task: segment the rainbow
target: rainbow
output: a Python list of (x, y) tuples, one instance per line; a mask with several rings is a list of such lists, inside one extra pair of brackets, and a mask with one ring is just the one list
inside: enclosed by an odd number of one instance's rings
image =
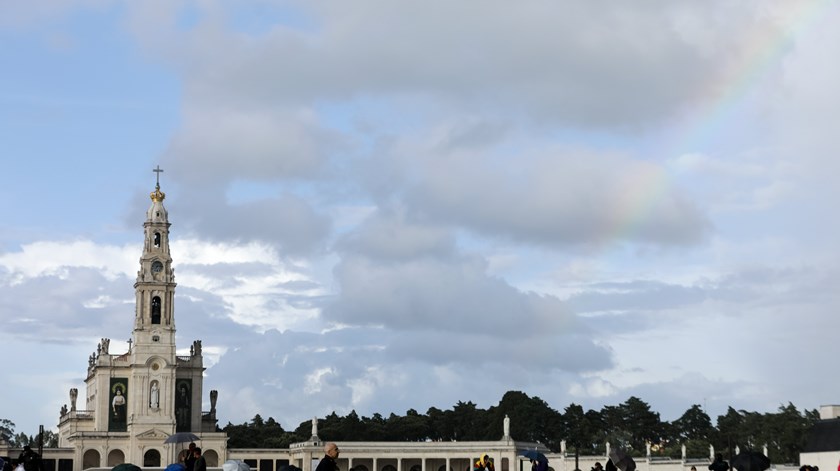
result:
[[(704, 147), (729, 126), (737, 115), (738, 107), (754, 88), (762, 82), (767, 75), (774, 71), (783, 56), (793, 44), (794, 40), (817, 23), (831, 15), (830, 10), (840, 7), (838, 0), (807, 0), (798, 2), (791, 1), (779, 4), (787, 9), (774, 35), (756, 27), (742, 35), (747, 41), (739, 46), (743, 56), (750, 60), (733, 61), (733, 66), (722, 74), (718, 80), (710, 81), (699, 91), (694, 101), (703, 107), (683, 124), (671, 139), (666, 138), (661, 155), (673, 156), (688, 152), (702, 152)], [(623, 183), (622, 193), (623, 197), (610, 211), (604, 234), (611, 235), (601, 240), (599, 245), (630, 238), (642, 229), (654, 211), (661, 210), (672, 185), (672, 179), (666, 169), (657, 165), (640, 165)]]
[(797, 2), (793, 1), (781, 3), (787, 10), (775, 35), (769, 33), (756, 27), (742, 35), (747, 40), (738, 48), (742, 51), (742, 56), (750, 60), (735, 61), (730, 70), (722, 74), (719, 80), (708, 83), (699, 95), (698, 103), (708, 103), (701, 112), (697, 113), (693, 123), (686, 127), (687, 131), (677, 142), (680, 148), (698, 152), (705, 142), (709, 142), (731, 123), (738, 106), (749, 93), (754, 88), (777, 67), (782, 57), (793, 45), (794, 40), (820, 20), (826, 18), (831, 8), (840, 5), (836, 0), (808, 0)]

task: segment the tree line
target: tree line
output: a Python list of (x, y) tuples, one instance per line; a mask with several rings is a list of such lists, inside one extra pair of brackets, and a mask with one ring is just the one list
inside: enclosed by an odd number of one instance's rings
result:
[[(798, 463), (799, 453), (803, 450), (808, 431), (819, 418), (817, 410), (799, 410), (790, 403), (781, 406), (774, 413), (760, 413), (728, 408), (726, 414), (718, 416), (715, 425), (700, 405), (692, 405), (677, 419), (671, 422), (665, 421), (643, 400), (633, 396), (617, 406), (605, 406), (598, 410), (586, 410), (580, 405), (572, 403), (561, 412), (552, 408), (543, 400), (518, 391), (508, 391), (497, 405), (484, 410), (471, 402), (459, 402), (446, 411), (431, 406), (424, 415), (411, 408), (403, 415), (390, 414), (387, 418), (376, 412), (371, 417), (359, 416), (354, 410), (343, 417), (333, 413), (319, 420), (318, 428), (320, 439), (335, 441), (479, 441), (500, 439), (503, 433), (502, 424), (505, 416), (510, 417), (510, 433), (514, 440), (542, 443), (554, 452), (559, 452), (564, 439), (569, 454), (604, 456), (606, 443), (626, 450), (633, 456), (644, 456), (648, 442), (654, 455), (679, 458), (684, 444), (688, 458), (708, 457), (710, 445), (725, 456), (730, 456), (736, 448), (761, 450), (766, 445), (774, 463)], [(258, 413), (251, 421), (237, 425), (229, 423), (222, 429), (229, 437), (228, 448), (287, 448), (290, 444), (305, 441), (311, 437), (311, 421), (305, 421), (293, 430), (287, 431), (270, 416), (266, 421)], [(13, 446), (37, 445), (37, 434), (14, 433), (14, 422), (0, 418), (0, 436)], [(57, 447), (57, 436), (53, 431), (45, 430), (44, 447)]]
[[(359, 416), (354, 410), (343, 417), (333, 413), (319, 420), (318, 431), (321, 439), (335, 441), (477, 441), (501, 439), (503, 433), (502, 424), (506, 414), (510, 419), (510, 433), (514, 440), (542, 443), (554, 452), (559, 452), (564, 439), (569, 454), (604, 455), (606, 442), (626, 450), (634, 456), (644, 456), (649, 442), (653, 455), (679, 458), (684, 444), (688, 458), (708, 458), (710, 445), (725, 456), (734, 455), (734, 448), (762, 450), (765, 444), (774, 463), (797, 463), (809, 429), (820, 417), (816, 410), (799, 411), (793, 404), (783, 405), (774, 413), (760, 413), (728, 408), (726, 414), (718, 416), (715, 425), (700, 405), (692, 405), (677, 419), (671, 422), (665, 421), (643, 400), (633, 396), (617, 406), (605, 406), (599, 410), (586, 410), (578, 404), (570, 404), (561, 412), (552, 408), (543, 400), (518, 391), (508, 391), (497, 405), (484, 410), (471, 402), (459, 402), (446, 411), (431, 406), (424, 415), (411, 408), (404, 415), (390, 414), (387, 418), (375, 412), (371, 417)], [(238, 425), (228, 423), (223, 429), (229, 436), (229, 448), (286, 448), (292, 443), (306, 441), (311, 435), (311, 421), (305, 421), (293, 430), (287, 431), (271, 417), (265, 420), (257, 414), (252, 421)]]
[[(35, 449), (39, 443), (39, 433), (37, 432), (31, 436), (23, 432), (15, 433), (15, 424), (11, 420), (5, 419), (0, 419), (0, 439), (6, 442), (13, 447), (22, 447), (28, 445)], [(58, 447), (58, 435), (51, 430), (45, 429), (42, 438), (44, 447)]]

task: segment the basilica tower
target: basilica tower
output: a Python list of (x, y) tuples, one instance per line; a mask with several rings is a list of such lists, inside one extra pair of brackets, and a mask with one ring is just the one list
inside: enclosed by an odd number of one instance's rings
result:
[(133, 336), (136, 354), (149, 355), (158, 355), (174, 364), (175, 356), (175, 338), (174, 295), (176, 286), (169, 244), (169, 224), (167, 211), (163, 204), (165, 198), (158, 181), (154, 191), (150, 195), (152, 203), (146, 214), (144, 225), (144, 241), (143, 250), (140, 260), (140, 266), (134, 286), (136, 294), (136, 304)]
[(188, 354), (176, 354), (175, 293), (176, 285), (170, 247), (170, 224), (159, 179), (161, 169), (157, 168), (158, 177), (143, 224), (144, 240), (134, 285), (136, 304), (134, 309), (132, 334), (126, 353), (111, 353), (109, 339), (104, 337), (88, 360), (84, 408), (77, 408), (78, 389), (70, 389), (70, 408), (62, 408), (59, 424), (59, 446), (75, 448), (73, 471), (94, 467), (112, 467), (125, 461), (155, 468), (177, 460), (180, 447), (164, 445), (164, 441), (177, 432), (189, 432), (199, 437), (207, 452), (208, 467), (226, 454), (226, 435), (217, 431), (216, 410), (216, 391), (210, 391), (210, 411), (202, 412), (203, 357), (200, 339), (193, 341)]

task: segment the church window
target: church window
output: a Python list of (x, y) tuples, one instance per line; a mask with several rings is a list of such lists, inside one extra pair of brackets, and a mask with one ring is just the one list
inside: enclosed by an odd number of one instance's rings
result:
[(151, 311), (151, 320), (152, 324), (161, 324), (161, 301), (160, 297), (156, 296), (152, 298)]
[(152, 449), (147, 451), (144, 455), (143, 462), (143, 467), (160, 467), (161, 463), (161, 455), (159, 451), (155, 449)]
[(161, 236), (159, 232), (156, 232), (154, 235), (154, 247), (155, 247), (159, 248), (161, 243)]

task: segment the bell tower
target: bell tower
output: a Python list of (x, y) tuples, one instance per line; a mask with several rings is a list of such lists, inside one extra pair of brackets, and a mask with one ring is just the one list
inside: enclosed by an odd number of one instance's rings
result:
[(144, 223), (144, 244), (140, 262), (140, 266), (134, 286), (136, 294), (136, 304), (135, 321), (133, 331), (135, 354), (147, 354), (161, 356), (174, 364), (175, 358), (175, 342), (174, 295), (176, 286), (169, 244), (169, 224), (167, 211), (163, 204), (166, 195), (160, 189), (159, 179), (161, 168), (153, 169), (157, 174), (155, 191), (150, 194), (152, 203), (146, 213), (146, 219)]
[(62, 408), (59, 426), (59, 444), (74, 449), (73, 471), (109, 467), (122, 462), (142, 463), (146, 466), (159, 467), (178, 461), (178, 447), (164, 444), (164, 440), (179, 431), (198, 435), (209, 466), (218, 466), (218, 462), (226, 456), (226, 434), (217, 431), (216, 409), (217, 391), (210, 391), (210, 411), (202, 412), (203, 378), (204, 367), (201, 340), (194, 340), (188, 354), (177, 355), (174, 310), (175, 279), (170, 252), (170, 225), (159, 178), (162, 171), (159, 166), (153, 170), (157, 174), (155, 186), (143, 225), (144, 242), (134, 285), (136, 300), (132, 337), (128, 342), (128, 352), (110, 352), (110, 339), (103, 338), (88, 360), (84, 406), (77, 408), (78, 389), (70, 390), (71, 409)]

